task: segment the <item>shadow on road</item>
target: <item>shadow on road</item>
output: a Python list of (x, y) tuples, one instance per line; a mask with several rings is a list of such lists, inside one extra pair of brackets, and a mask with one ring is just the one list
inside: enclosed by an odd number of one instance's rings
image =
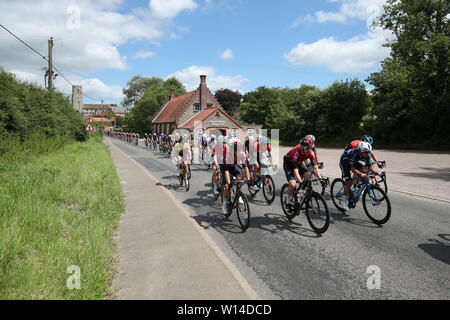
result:
[(382, 226), (379, 226), (368, 220), (359, 219), (359, 218), (350, 217), (350, 215), (354, 215), (358, 213), (354, 211), (350, 211), (350, 213), (343, 213), (335, 209), (329, 209), (330, 217), (330, 224), (333, 224), (341, 221), (353, 224), (359, 226), (370, 228), (382, 228)]
[(420, 169), (424, 170), (429, 172), (398, 172), (402, 175), (420, 178), (425, 178), (442, 180), (446, 181), (450, 180), (450, 168), (442, 168), (424, 167), (420, 167)]
[(205, 229), (214, 228), (214, 229), (219, 228), (227, 232), (232, 233), (245, 233), (239, 225), (231, 222), (230, 218), (225, 218), (221, 213), (217, 212), (209, 212), (204, 215), (200, 215), (192, 217), (199, 225)]
[(283, 215), (275, 213), (267, 213), (262, 216), (256, 216), (251, 218), (250, 228), (258, 228), (262, 230), (267, 231), (271, 233), (276, 233), (284, 231), (288, 231), (297, 234), (301, 236), (312, 238), (319, 238), (323, 235), (317, 234), (311, 229), (305, 228), (301, 226), (303, 225), (288, 219)]
[(445, 240), (445, 243), (441, 240), (433, 239), (427, 239), (432, 243), (427, 243), (419, 244), (418, 247), (431, 256), (435, 259), (450, 265), (450, 234), (438, 234), (439, 237)]

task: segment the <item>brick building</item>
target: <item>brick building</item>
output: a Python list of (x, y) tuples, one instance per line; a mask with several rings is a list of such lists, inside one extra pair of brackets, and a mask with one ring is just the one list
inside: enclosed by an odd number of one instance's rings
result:
[(175, 97), (171, 94), (168, 101), (160, 110), (153, 120), (153, 132), (160, 134), (170, 134), (176, 129), (186, 129), (195, 134), (203, 133), (212, 134), (220, 133), (224, 135), (230, 135), (239, 130), (256, 134), (263, 126), (257, 125), (249, 127), (243, 126), (225, 112), (213, 94), (211, 93), (206, 84), (206, 75), (201, 75), (199, 87), (194, 91)]

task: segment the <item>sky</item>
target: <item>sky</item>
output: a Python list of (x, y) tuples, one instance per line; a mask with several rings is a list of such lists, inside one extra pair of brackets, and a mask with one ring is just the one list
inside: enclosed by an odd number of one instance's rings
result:
[[(303, 84), (325, 88), (335, 81), (356, 78), (364, 81), (370, 73), (380, 70), (380, 62), (389, 55), (389, 49), (381, 45), (393, 37), (388, 31), (371, 27), (374, 18), (383, 13), (384, 0), (122, 0), (0, 0), (0, 23), (43, 55), (47, 57), (48, 38), (54, 38), (53, 58), (55, 66), (74, 84), (83, 85), (83, 92), (92, 99), (84, 98), (84, 103), (120, 103), (123, 98), (122, 90), (134, 75), (164, 78), (175, 77), (183, 83), (188, 91), (195, 90), (199, 83), (201, 74), (207, 75), (207, 85), (212, 91), (227, 88), (245, 93), (262, 86), (296, 88)], [(44, 86), (44, 60), (0, 27), (0, 66), (22, 79)], [(71, 94), (71, 85), (61, 77), (56, 77), (55, 88), (67, 94)]]

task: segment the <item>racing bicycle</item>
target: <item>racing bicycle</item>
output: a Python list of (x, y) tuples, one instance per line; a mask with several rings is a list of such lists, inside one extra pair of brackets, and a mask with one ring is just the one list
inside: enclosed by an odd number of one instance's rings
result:
[(282, 208), (284, 213), (289, 220), (292, 220), (295, 216), (299, 215), (301, 211), (304, 211), (307, 218), (308, 222), (312, 228), (317, 234), (321, 234), (327, 231), (330, 219), (328, 207), (324, 198), (317, 192), (313, 191), (311, 180), (306, 180), (306, 183), (301, 184), (297, 183), (293, 193), (294, 199), (294, 204), (292, 205), (287, 203), (288, 195), (287, 191), (289, 186), (288, 182), (282, 186), (280, 194)]
[[(349, 206), (350, 209), (355, 208), (359, 200), (362, 199), (363, 207), (364, 210), (369, 219), (374, 223), (378, 225), (384, 224), (390, 219), (391, 213), (391, 204), (388, 195), (380, 186), (370, 183), (370, 180), (364, 180), (360, 177), (352, 178), (352, 186), (350, 187)], [(341, 201), (343, 201), (344, 191), (346, 183), (342, 178), (338, 178), (333, 181), (331, 187), (331, 194), (332, 200), (337, 209), (343, 212), (346, 212), (340, 205)], [(380, 173), (380, 177), (385, 176), (384, 172)]]

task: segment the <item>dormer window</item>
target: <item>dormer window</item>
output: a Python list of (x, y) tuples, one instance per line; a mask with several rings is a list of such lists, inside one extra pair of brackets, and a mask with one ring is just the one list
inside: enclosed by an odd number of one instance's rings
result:
[(211, 108), (213, 105), (214, 104), (207, 104), (207, 108)]
[(201, 111), (201, 107), (200, 104), (194, 104), (194, 111)]

